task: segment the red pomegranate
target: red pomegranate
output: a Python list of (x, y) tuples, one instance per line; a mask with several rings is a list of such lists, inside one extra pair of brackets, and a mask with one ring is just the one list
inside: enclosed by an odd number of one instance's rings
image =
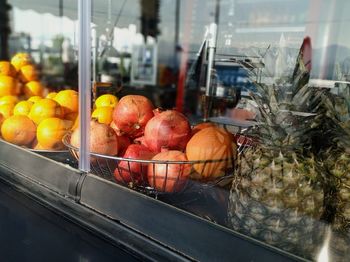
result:
[(161, 192), (169, 192), (167, 193), (177, 192), (181, 191), (184, 187), (188, 178), (189, 178), (191, 171), (191, 165), (189, 164), (171, 163), (171, 161), (187, 161), (186, 155), (183, 152), (175, 150), (166, 150), (160, 153), (159, 153), (152, 158), (152, 160), (156, 160), (167, 161), (167, 163), (153, 163), (148, 166), (148, 182), (152, 187)]
[(115, 125), (115, 129), (118, 135), (127, 135), (133, 138), (135, 138), (143, 135), (146, 124), (154, 115), (153, 111), (154, 107), (149, 99), (143, 96), (137, 95), (128, 95), (123, 97), (122, 97), (116, 106), (113, 112), (113, 121)]
[[(118, 165), (114, 171), (114, 176), (117, 181), (122, 183), (127, 184), (132, 182), (136, 184), (139, 184), (146, 181), (147, 163), (143, 163), (130, 161), (120, 161)], [(151, 159), (154, 155), (148, 148), (142, 145), (138, 144), (132, 144), (128, 146), (123, 157), (138, 160), (147, 160)]]
[[(99, 123), (95, 120), (91, 120), (90, 125), (90, 152), (97, 153), (107, 155), (117, 155), (118, 151), (118, 140), (116, 134), (111, 127), (105, 124)], [(79, 148), (80, 144), (80, 134), (79, 129), (75, 129), (71, 136), (70, 143), (75, 147)]]
[(174, 110), (167, 110), (156, 114), (147, 124), (145, 128), (144, 138), (143, 141), (148, 148), (154, 152), (160, 152), (162, 148), (166, 148), (170, 150), (178, 150), (183, 151), (185, 148), (187, 143), (191, 136), (191, 128), (188, 119), (182, 114)]
[(118, 155), (123, 156), (125, 153), (127, 149), (131, 143), (130, 138), (124, 135), (122, 136), (117, 136), (118, 142)]

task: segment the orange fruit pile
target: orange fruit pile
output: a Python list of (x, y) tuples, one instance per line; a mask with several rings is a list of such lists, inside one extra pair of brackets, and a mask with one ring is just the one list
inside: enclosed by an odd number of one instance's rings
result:
[[(62, 139), (67, 132), (78, 127), (79, 123), (79, 93), (71, 89), (55, 92), (48, 92), (48, 90), (40, 81), (39, 73), (30, 55), (23, 53), (18, 53), (9, 61), (0, 61), (0, 122), (1, 138), (9, 142), (17, 145), (40, 149), (58, 150), (63, 148)], [(118, 98), (114, 95), (106, 94), (97, 98), (93, 108), (91, 118), (109, 126), (112, 122), (113, 111), (118, 102)]]
[[(73, 90), (65, 90), (58, 92), (49, 92), (39, 80), (39, 76), (38, 71), (31, 58), (27, 53), (18, 53), (9, 61), (0, 61), (0, 124), (1, 138), (11, 143), (22, 146), (38, 149), (47, 149), (58, 150), (63, 148), (62, 139), (63, 135), (71, 129), (77, 118), (78, 112), (78, 93)], [(45, 98), (44, 94), (47, 94)]]

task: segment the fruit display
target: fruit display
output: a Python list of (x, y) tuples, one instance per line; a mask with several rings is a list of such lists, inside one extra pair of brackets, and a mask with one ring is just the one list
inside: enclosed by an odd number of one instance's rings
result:
[[(190, 143), (193, 131), (186, 116), (175, 110), (166, 110), (156, 109), (148, 98), (138, 95), (127, 95), (118, 100), (108, 95), (97, 99), (93, 108), (90, 132), (91, 167), (93, 172), (113, 177), (116, 182), (133, 188), (150, 188), (154, 191), (158, 192), (173, 193), (182, 191), (189, 180), (195, 177), (199, 181), (204, 183), (232, 173), (233, 162), (237, 154), (237, 146), (228, 132), (214, 124), (202, 124), (202, 132), (208, 128), (213, 128), (214, 135), (206, 143), (192, 142), (189, 148), (191, 160), (189, 158), (186, 146)], [(74, 156), (78, 158), (79, 138), (79, 130), (75, 126), (73, 133), (64, 140)], [(211, 155), (206, 153), (201, 155), (201, 152), (208, 152), (206, 147), (217, 141), (217, 147), (223, 148)], [(199, 138), (206, 140), (206, 133)], [(205, 166), (203, 173), (200, 169)]]
[(30, 56), (25, 53), (18, 53), (9, 61), (0, 61), (0, 96), (1, 138), (8, 142), (21, 146), (38, 150), (50, 150), (55, 151), (63, 149), (62, 138), (66, 133), (70, 131), (74, 123), (78, 113), (78, 93), (73, 90), (64, 90), (57, 93), (49, 91), (39, 80), (39, 73)]
[[(226, 131), (211, 123), (205, 123), (192, 129), (189, 121), (186, 116), (175, 110), (165, 110), (157, 109), (148, 98), (140, 95), (128, 95), (118, 99), (115, 95), (105, 94), (97, 97), (92, 109), (89, 137), (92, 166), (99, 164), (101, 168), (108, 168), (110, 175), (119, 183), (130, 186), (152, 187), (156, 191), (169, 193), (181, 191), (189, 179), (196, 177), (199, 181), (206, 182), (223, 176), (228, 172), (232, 172), (233, 162), (236, 157), (236, 146), (232, 138)], [(54, 92), (50, 92), (40, 80), (39, 73), (30, 56), (20, 52), (9, 61), (0, 62), (0, 114), (2, 123), (1, 134), (3, 139), (11, 143), (36, 150), (61, 151), (68, 145), (76, 150), (80, 147), (79, 110), (79, 93), (71, 89)], [(109, 159), (107, 164), (101, 163), (100, 159), (105, 157)], [(65, 138), (69, 135), (69, 144), (64, 144)], [(211, 153), (207, 150), (209, 146), (216, 149)], [(79, 154), (75, 152), (77, 159)]]

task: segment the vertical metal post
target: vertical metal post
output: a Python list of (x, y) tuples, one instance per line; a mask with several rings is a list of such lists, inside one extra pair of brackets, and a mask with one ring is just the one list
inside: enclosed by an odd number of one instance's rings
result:
[(79, 96), (79, 119), (80, 137), (79, 160), (79, 169), (86, 172), (90, 171), (90, 147), (89, 149), (90, 141), (90, 125), (91, 103), (91, 0), (78, 0), (78, 18), (79, 22), (78, 52)]
[(175, 25), (174, 32), (175, 30), (174, 41), (174, 68), (176, 72), (178, 69), (178, 56), (179, 38), (179, 32), (180, 14), (180, 0), (176, 0), (175, 5)]
[(211, 23), (209, 28), (208, 41), (208, 64), (207, 68), (206, 87), (206, 96), (210, 96), (212, 95), (211, 84), (211, 80), (212, 70), (214, 62), (215, 54), (216, 42), (217, 24), (215, 23)]

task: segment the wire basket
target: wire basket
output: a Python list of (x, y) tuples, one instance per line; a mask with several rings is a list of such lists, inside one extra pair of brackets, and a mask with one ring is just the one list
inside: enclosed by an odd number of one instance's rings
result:
[[(219, 185), (225, 181), (232, 179), (234, 172), (234, 167), (235, 161), (234, 157), (227, 159), (210, 160), (184, 161), (143, 160), (104, 155), (90, 152), (90, 164), (91, 172), (101, 177), (148, 194), (168, 194), (181, 193), (190, 188), (194, 183), (203, 185), (203, 188)], [(71, 133), (67, 133), (63, 138), (63, 142), (69, 150), (72, 155), (78, 160), (79, 159), (78, 148), (70, 144)], [(214, 172), (214, 170), (218, 172), (216, 177), (203, 179), (207, 173)]]

